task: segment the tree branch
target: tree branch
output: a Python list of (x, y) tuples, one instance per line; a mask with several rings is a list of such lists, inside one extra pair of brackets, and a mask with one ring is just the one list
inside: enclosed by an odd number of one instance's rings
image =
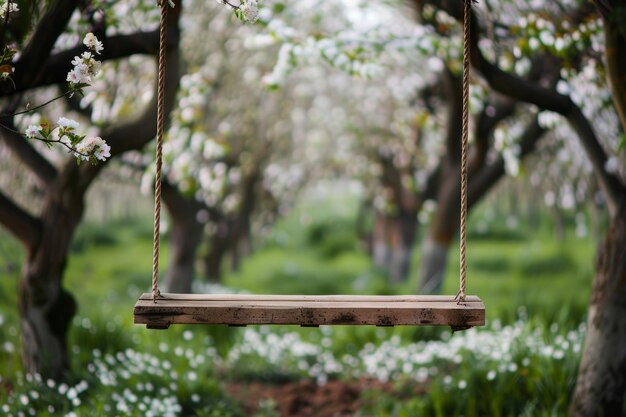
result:
[[(29, 42), (23, 50), (19, 60), (15, 63), (15, 70), (14, 81), (19, 80), (20, 84), (30, 86), (37, 82), (37, 80), (45, 74), (45, 67), (40, 64), (44, 58), (49, 56), (59, 35), (64, 31), (78, 3), (78, 0), (51, 0), (47, 9), (37, 24), (35, 31)], [(6, 85), (8, 89), (13, 90), (13, 85)]]
[(462, 119), (463, 104), (461, 78), (455, 75), (447, 68), (442, 73), (444, 89), (448, 102), (448, 114), (446, 138), (446, 162), (452, 166), (459, 166), (461, 162), (461, 141)]
[[(111, 157), (109, 161), (127, 151), (132, 150), (139, 150), (155, 138), (156, 132), (157, 106), (156, 82), (155, 81), (153, 99), (140, 114), (134, 116), (125, 121), (115, 123), (103, 129), (100, 134), (111, 147)], [(165, 109), (166, 122), (165, 131), (170, 121), (169, 116), (174, 106), (180, 75), (180, 56), (178, 46), (180, 31), (178, 25), (178, 19), (180, 15), (180, 6), (178, 2), (177, 7), (169, 10), (168, 33), (177, 42), (168, 44), (165, 77)], [(85, 191), (106, 163), (101, 163), (96, 165), (86, 164), (77, 167), (75, 162), (69, 160), (65, 167), (67, 170), (80, 169), (80, 187)]]
[[(486, 59), (479, 48), (479, 29), (471, 31), (471, 65), (478, 69), (492, 89), (515, 99), (535, 105), (542, 109), (554, 111), (564, 116), (575, 130), (591, 162), (600, 185), (606, 197), (609, 210), (612, 216), (616, 213), (622, 191), (624, 187), (619, 178), (612, 174), (607, 173), (604, 167), (608, 158), (597, 137), (591, 125), (569, 96), (563, 95), (554, 90), (543, 87), (538, 83), (528, 81), (504, 71)], [(462, 22), (462, 1), (454, 0), (426, 1), (438, 8), (442, 9)], [(472, 14), (471, 28), (479, 28), (476, 17)]]
[[(50, 185), (57, 177), (57, 171), (55, 167), (37, 151), (33, 147), (24, 137), (10, 130), (2, 128), (0, 136), (4, 142), (19, 159), (26, 164), (41, 182), (43, 185)], [(3, 124), (10, 129), (16, 130), (12, 118)]]
[(23, 243), (26, 248), (31, 249), (35, 246), (41, 233), (41, 224), (39, 220), (20, 207), (0, 190), (0, 223)]
[[(81, 44), (73, 48), (62, 51), (55, 54), (50, 57), (43, 66), (44, 70), (42, 75), (35, 80), (29, 80), (16, 71), (13, 80), (16, 87), (6, 91), (0, 91), (0, 96), (10, 95), (19, 92), (32, 88), (65, 83), (68, 71), (71, 69), (71, 60), (85, 51), (85, 47)], [(137, 54), (144, 54), (157, 55), (159, 46), (159, 35), (158, 30), (148, 32), (140, 32), (127, 35), (118, 35), (106, 39), (105, 48), (97, 58), (102, 61), (106, 61), (123, 58)], [(178, 43), (177, 34), (170, 34), (174, 36), (168, 36), (168, 44), (172, 45)]]
[(498, 101), (489, 101), (478, 117), (476, 128), (475, 145), (471, 148), (468, 171), (471, 173), (477, 172), (483, 168), (486, 156), (489, 149), (490, 139), (494, 130), (498, 123), (512, 115), (515, 111), (516, 103), (511, 100), (500, 100)]
[[(472, 178), (471, 176), (468, 186), (468, 208), (471, 207), (479, 201), (495, 183), (501, 179), (505, 173), (505, 165), (503, 157), (501, 155), (496, 161), (484, 168)], [(534, 151), (537, 144), (547, 130), (541, 127), (538, 122), (538, 118), (536, 115), (526, 128), (519, 141), (519, 144), (521, 149), (519, 158), (522, 159)]]

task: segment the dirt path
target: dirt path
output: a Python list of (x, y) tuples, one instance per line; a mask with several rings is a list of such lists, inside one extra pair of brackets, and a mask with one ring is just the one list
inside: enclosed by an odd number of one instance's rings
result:
[(251, 414), (259, 408), (259, 403), (265, 400), (271, 399), (275, 401), (280, 417), (343, 417), (352, 416), (365, 405), (362, 395), (363, 391), (374, 390), (380, 390), (390, 393), (394, 391), (393, 383), (382, 383), (373, 379), (360, 379), (362, 380), (349, 382), (332, 380), (323, 385), (319, 385), (313, 381), (305, 380), (278, 385), (255, 382), (246, 383), (236, 382), (228, 383), (226, 387), (228, 394), (234, 399), (242, 404), (247, 412)]

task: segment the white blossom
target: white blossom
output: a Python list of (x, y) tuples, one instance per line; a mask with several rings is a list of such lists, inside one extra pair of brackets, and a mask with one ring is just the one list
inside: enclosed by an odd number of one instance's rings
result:
[(10, 13), (18, 12), (19, 10), (18, 4), (13, 2), (9, 2), (1, 5), (0, 6), (0, 19), (4, 19), (6, 17), (7, 11)]
[(102, 42), (98, 40), (96, 36), (93, 33), (89, 32), (91, 33), (87, 33), (83, 40), (83, 44), (91, 50), (95, 51), (99, 55), (104, 48)]
[[(71, 62), (74, 67), (67, 74), (66, 80), (72, 84), (91, 84), (93, 79), (101, 70), (101, 62), (95, 59), (93, 53), (89, 51), (85, 51), (79, 56), (75, 56)], [(82, 42), (92, 50), (99, 54), (103, 50), (102, 42), (98, 41), (96, 37), (92, 33), (88, 33)]]
[(259, 13), (257, 2), (256, 0), (243, 0), (240, 6), (240, 10), (245, 21), (253, 23), (257, 21)]
[(26, 130), (25, 133), (26, 137), (29, 138), (33, 138), (37, 136), (42, 128), (40, 125), (29, 125)]
[(60, 117), (57, 123), (62, 130), (67, 131), (71, 131), (79, 127), (79, 123), (71, 119), (66, 118), (64, 117)]
[(89, 137), (84, 139), (76, 145), (76, 149), (75, 156), (83, 160), (88, 160), (92, 154), (98, 160), (104, 161), (111, 156), (110, 151), (110, 147), (105, 140), (99, 137)]

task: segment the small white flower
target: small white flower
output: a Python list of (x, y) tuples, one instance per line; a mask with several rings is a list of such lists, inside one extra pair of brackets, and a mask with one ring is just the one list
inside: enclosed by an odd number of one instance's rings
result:
[(59, 119), (57, 123), (61, 129), (68, 131), (71, 131), (79, 127), (79, 123), (71, 119), (66, 118), (64, 117), (59, 118)]
[(98, 160), (104, 161), (111, 156), (110, 151), (110, 146), (102, 138), (98, 137), (89, 137), (84, 139), (79, 143), (75, 146), (75, 156), (83, 160), (88, 160), (92, 154)]
[(245, 21), (253, 23), (257, 21), (258, 19), (259, 12), (256, 0), (244, 0), (240, 6), (241, 13)]
[(25, 133), (26, 137), (29, 138), (33, 138), (37, 136), (42, 128), (40, 125), (29, 125), (26, 130)]
[(85, 83), (89, 84), (91, 82), (91, 78), (87, 73), (82, 71), (79, 67), (75, 67), (74, 69), (69, 72), (68, 73), (66, 80), (67, 81), (74, 84)]
[(74, 154), (76, 158), (78, 158), (81, 160), (89, 160), (89, 157), (91, 153), (92, 149), (88, 147), (88, 145), (84, 139), (83, 141), (82, 141), (76, 145)]
[(111, 148), (103, 139), (99, 137), (92, 138), (95, 143), (95, 147), (94, 156), (99, 160), (104, 161), (111, 156), (110, 152)]
[(96, 36), (93, 33), (89, 32), (91, 33), (87, 33), (83, 40), (83, 44), (90, 49), (93, 50), (99, 55), (104, 48), (102, 42), (98, 40)]

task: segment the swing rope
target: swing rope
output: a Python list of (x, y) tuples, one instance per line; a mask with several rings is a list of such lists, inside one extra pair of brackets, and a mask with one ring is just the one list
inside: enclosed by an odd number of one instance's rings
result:
[(466, 260), (466, 230), (467, 208), (467, 162), (469, 127), (469, 95), (470, 73), (470, 30), (471, 4), (472, 0), (464, 0), (463, 39), (464, 37), (463, 52), (463, 103), (462, 116), (461, 179), (461, 186), (460, 231), (460, 288), (455, 298), (459, 303), (464, 301), (466, 297), (466, 273), (467, 269)]
[(158, 65), (157, 104), (157, 126), (156, 149), (155, 191), (154, 229), (153, 252), (152, 296), (154, 303), (160, 295), (160, 291), (158, 287), (159, 259), (160, 231), (161, 197), (161, 191), (162, 151), (162, 147), (164, 124), (164, 96), (166, 53), (166, 43), (167, 13), (169, 6), (167, 0), (157, 0), (161, 9), (160, 18), (159, 60)]
[[(156, 150), (155, 191), (153, 257), (152, 292), (152, 298), (155, 303), (161, 294), (158, 286), (159, 264), (160, 228), (161, 196), (162, 147), (164, 124), (164, 96), (166, 53), (166, 39), (168, 0), (157, 0), (161, 9), (160, 20), (159, 54), (158, 71), (157, 100), (157, 127)], [(467, 209), (467, 162), (469, 127), (469, 95), (470, 73), (470, 28), (471, 0), (464, 0), (463, 39), (463, 93), (461, 165), (461, 183), (460, 234), (460, 287), (455, 299), (460, 303), (466, 300), (466, 231)]]

